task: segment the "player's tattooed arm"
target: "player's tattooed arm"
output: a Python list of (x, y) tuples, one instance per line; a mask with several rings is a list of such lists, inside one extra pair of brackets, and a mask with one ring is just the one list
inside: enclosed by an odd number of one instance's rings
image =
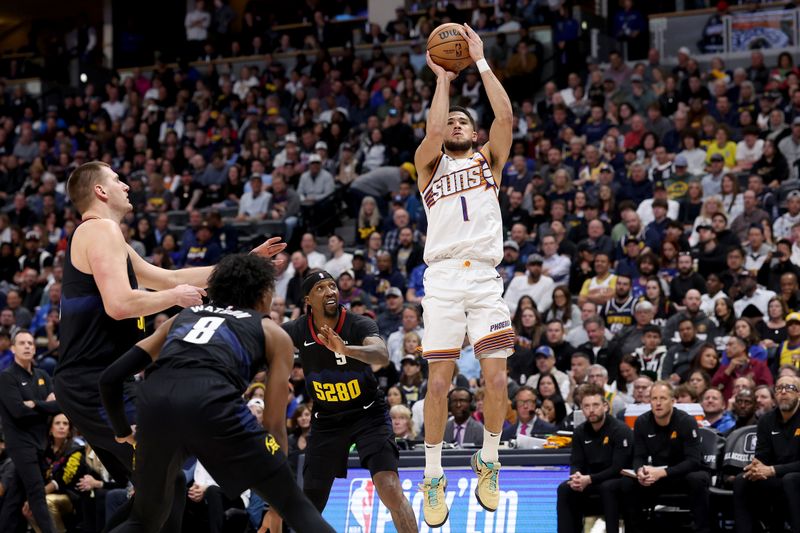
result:
[(373, 364), (383, 366), (389, 362), (389, 354), (385, 342), (379, 337), (366, 337), (363, 342), (363, 346), (353, 345), (346, 345), (339, 335), (329, 326), (325, 325), (320, 330), (318, 337), (327, 348), (335, 353), (339, 353), (344, 355), (361, 361), (368, 364)]

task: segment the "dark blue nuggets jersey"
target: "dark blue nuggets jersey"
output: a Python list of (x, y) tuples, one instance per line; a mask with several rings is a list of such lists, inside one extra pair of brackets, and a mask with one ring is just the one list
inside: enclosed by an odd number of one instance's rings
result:
[(150, 368), (191, 368), (212, 370), (226, 376), (228, 380), (243, 392), (252, 378), (266, 362), (265, 339), (262, 323), (263, 316), (255, 310), (230, 307), (217, 307), (212, 304), (185, 308), (178, 314), (169, 331), (164, 345), (158, 358)]
[[(314, 410), (322, 415), (339, 415), (362, 412), (372, 406), (374, 402), (382, 402), (382, 395), (379, 394), (377, 381), (370, 365), (356, 359), (332, 352), (325, 347), (318, 338), (310, 314), (283, 324), (283, 328), (291, 337), (294, 345), (299, 352), (305, 376), (307, 392), (314, 400)], [(345, 308), (340, 307), (340, 317), (334, 329), (347, 345), (362, 345), (366, 337), (379, 337), (379, 331), (376, 323), (369, 318), (347, 312)]]
[(601, 315), (605, 320), (610, 332), (615, 335), (619, 333), (627, 326), (633, 324), (633, 313), (636, 300), (631, 296), (622, 303), (623, 304), (619, 304), (614, 297), (606, 303), (601, 309)]
[[(77, 270), (72, 263), (70, 251), (72, 240), (70, 239), (66, 253), (64, 267), (61, 308), (59, 360), (56, 373), (69, 369), (83, 370), (87, 368), (101, 370), (108, 366), (144, 337), (144, 317), (116, 320), (106, 313), (101, 294), (93, 276)], [(131, 289), (137, 289), (137, 282), (132, 263), (128, 256), (127, 261), (127, 275)]]

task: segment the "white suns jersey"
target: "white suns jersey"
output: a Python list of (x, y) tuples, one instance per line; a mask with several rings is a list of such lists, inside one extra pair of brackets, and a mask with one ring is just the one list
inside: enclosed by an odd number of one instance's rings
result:
[(495, 267), (503, 258), (503, 232), (501, 212), (498, 199), (499, 187), (485, 158), (480, 151), (467, 158), (454, 159), (443, 153), (434, 166), (432, 176), (422, 195), (428, 221), (428, 227), (423, 259), (429, 265), (439, 260), (459, 259), (491, 262)]

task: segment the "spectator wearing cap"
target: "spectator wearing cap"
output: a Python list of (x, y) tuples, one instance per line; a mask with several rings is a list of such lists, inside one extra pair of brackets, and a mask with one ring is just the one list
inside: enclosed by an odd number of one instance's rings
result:
[(777, 362), (776, 366), (780, 367), (788, 365), (800, 368), (800, 312), (791, 312), (786, 317), (787, 338), (780, 343), (777, 349), (775, 358)]
[(555, 285), (553, 279), (542, 274), (543, 259), (541, 255), (537, 254), (531, 254), (528, 258), (526, 264), (527, 276), (515, 276), (510, 282), (505, 292), (504, 299), (512, 316), (516, 311), (517, 305), (519, 301), (523, 296), (530, 296), (536, 304), (540, 313), (545, 313), (549, 308), (552, 303), (552, 292)]
[(191, 169), (187, 168), (182, 171), (179, 182), (174, 192), (173, 205), (173, 209), (191, 211), (200, 205), (203, 193), (203, 187), (198, 183), (195, 180)]
[(242, 221), (249, 220), (262, 220), (267, 217), (272, 196), (271, 194), (263, 189), (263, 183), (261, 175), (257, 174), (253, 174), (249, 180), (250, 186), (250, 191), (244, 193), (240, 199), (237, 219)]
[(756, 385), (773, 385), (773, 378), (765, 362), (751, 357), (748, 351), (747, 341), (737, 336), (729, 336), (726, 346), (727, 362), (723, 361), (712, 378), (712, 386), (721, 389), (726, 402), (732, 397), (734, 381), (741, 377), (751, 377)]
[(748, 126), (743, 129), (743, 139), (737, 143), (736, 154), (737, 165), (734, 171), (749, 171), (753, 166), (763, 155), (764, 141), (758, 137), (759, 131), (756, 126)]
[(319, 155), (315, 153), (309, 156), (308, 161), (308, 169), (301, 175), (297, 189), (301, 202), (305, 205), (315, 205), (315, 211), (318, 211), (319, 204), (329, 198), (334, 191), (335, 187), (334, 179), (330, 172), (322, 168), (322, 161)]
[(328, 238), (328, 250), (332, 256), (325, 264), (323, 269), (331, 274), (335, 279), (344, 271), (352, 269), (352, 254), (345, 252), (344, 247), (345, 243), (343, 238), (336, 233)]
[(796, 167), (793, 165), (800, 157), (800, 116), (796, 116), (792, 121), (791, 134), (783, 138), (778, 144), (778, 149), (782, 154), (786, 160), (792, 167), (792, 178), (798, 178)]
[[(362, 249), (358, 249), (353, 252), (352, 270), (355, 277), (355, 285), (363, 291), (369, 294), (374, 294), (375, 290), (376, 281), (372, 273), (372, 267), (367, 258), (366, 252)], [(422, 283), (420, 277), (420, 284)]]
[(422, 338), (425, 329), (421, 325), (421, 311), (418, 305), (406, 303), (403, 307), (401, 314), (401, 323), (400, 327), (387, 336), (387, 348), (389, 352), (390, 361), (394, 364), (398, 371), (401, 371), (402, 361), (406, 353), (404, 343), (406, 335), (413, 332)]
[(526, 268), (520, 259), (520, 249), (518, 244), (512, 240), (506, 240), (503, 244), (504, 253), (503, 258), (496, 268), (504, 282), (506, 288), (515, 276), (525, 276)]
[(539, 380), (542, 375), (548, 375), (552, 376), (558, 386), (561, 398), (568, 398), (570, 393), (570, 378), (566, 373), (556, 368), (556, 358), (553, 349), (549, 346), (544, 345), (538, 347), (533, 354), (538, 373), (528, 378), (524, 385), (537, 389)]
[(618, 275), (627, 275), (633, 279), (639, 277), (640, 273), (638, 267), (638, 262), (641, 255), (644, 244), (636, 235), (627, 235), (620, 243), (623, 255), (616, 261), (615, 272)]
[(787, 197), (787, 212), (780, 216), (773, 224), (773, 238), (776, 242), (781, 239), (790, 239), (792, 236), (792, 229), (796, 224), (800, 223), (800, 190), (794, 190), (789, 193)]
[(318, 155), (322, 162), (322, 168), (327, 171), (336, 177), (337, 171), (337, 166), (336, 162), (329, 154), (329, 148), (327, 142), (321, 140), (314, 143), (314, 153)]
[(725, 167), (725, 157), (720, 153), (716, 153), (708, 157), (709, 165), (709, 172), (703, 177), (701, 182), (703, 189), (703, 197), (708, 198), (712, 196), (717, 196), (721, 195), (721, 184), (723, 177), (727, 171)]
[[(641, 115), (645, 114), (651, 105), (658, 105), (657, 98), (652, 91), (645, 83), (643, 77), (637, 73), (633, 73), (630, 78), (630, 87), (628, 101), (633, 107), (637, 114)], [(659, 140), (660, 136), (656, 134)]]
[(655, 180), (653, 183), (653, 197), (642, 200), (638, 206), (636, 212), (640, 219), (642, 225), (646, 228), (656, 219), (654, 208), (654, 203), (658, 201), (666, 202), (666, 218), (670, 220), (678, 220), (680, 211), (680, 205), (678, 201), (670, 199), (666, 184), (663, 180)]
[(216, 264), (222, 256), (222, 250), (219, 244), (212, 240), (213, 235), (212, 230), (207, 221), (203, 221), (197, 230), (196, 235), (196, 243), (188, 248), (184, 257), (183, 262), (184, 266), (211, 266)]
[(354, 156), (354, 151), (351, 144), (347, 142), (345, 142), (340, 145), (338, 163), (335, 176), (336, 183), (343, 186), (348, 186), (358, 177), (357, 166), (357, 161)]
[(41, 236), (38, 231), (28, 231), (25, 236), (25, 252), (19, 259), (19, 268), (21, 273), (27, 269), (31, 269), (36, 272), (37, 283), (45, 283), (52, 272), (53, 264), (53, 256), (41, 246)]
[(654, 380), (668, 379), (670, 377), (662, 372), (663, 368), (663, 362), (667, 355), (667, 348), (662, 342), (662, 334), (661, 330), (657, 325), (649, 324), (642, 327), (641, 345), (632, 352), (633, 357), (637, 359), (640, 364), (642, 369), (641, 374), (649, 377)]
[(389, 335), (402, 327), (402, 313), (404, 309), (404, 302), (402, 292), (399, 287), (390, 287), (385, 292), (385, 309), (379, 313), (376, 319), (380, 334), (384, 339), (388, 339)]
[(737, 316), (742, 316), (743, 311), (750, 305), (754, 305), (761, 313), (762, 317), (767, 317), (769, 301), (776, 296), (775, 292), (765, 289), (759, 287), (754, 276), (751, 276), (746, 270), (741, 273), (739, 280), (739, 286), (740, 298), (734, 302), (734, 309)]
[(363, 301), (363, 292), (360, 288), (355, 286), (355, 275), (351, 269), (348, 269), (341, 272), (338, 276), (337, 283), (339, 290), (339, 301), (345, 308), (350, 309), (351, 303), (354, 301)]

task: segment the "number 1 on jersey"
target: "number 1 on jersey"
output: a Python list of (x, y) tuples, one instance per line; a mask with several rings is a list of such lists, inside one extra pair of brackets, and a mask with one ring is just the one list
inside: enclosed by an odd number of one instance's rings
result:
[(469, 217), (466, 199), (464, 196), (460, 196), (462, 210), (463, 220), (465, 221), (469, 221)]

